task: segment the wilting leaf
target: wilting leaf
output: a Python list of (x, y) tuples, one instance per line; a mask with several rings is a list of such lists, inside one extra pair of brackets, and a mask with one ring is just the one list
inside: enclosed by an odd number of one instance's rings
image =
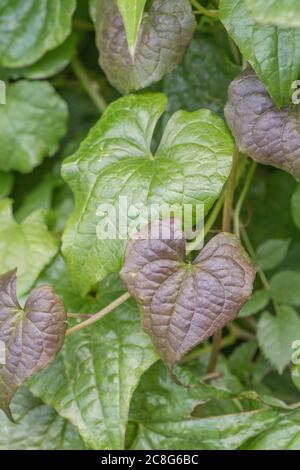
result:
[(45, 215), (43, 211), (39, 210), (32, 213), (19, 225), (14, 219), (12, 212), (12, 200), (5, 199), (0, 202), (0, 274), (18, 268), (18, 294), (21, 296), (29, 292), (41, 272), (56, 254), (59, 248), (58, 243), (48, 230), (45, 220)]
[[(192, 264), (185, 262), (185, 241), (178, 221), (170, 219), (152, 223), (136, 235), (128, 244), (125, 255), (125, 262), (120, 275), (131, 294), (137, 301), (141, 310), (144, 330), (151, 336), (154, 344), (167, 366), (171, 368), (188, 352), (236, 317), (243, 305), (251, 295), (255, 272), (250, 260), (237, 239), (231, 234), (219, 234), (208, 243)], [(155, 234), (159, 234), (159, 238), (147, 235), (149, 230)], [(169, 237), (164, 236), (169, 231)]]
[(261, 23), (273, 24), (285, 27), (295, 27), (300, 26), (300, 5), (299, 0), (246, 0), (246, 4), (251, 16), (257, 21)]
[(235, 41), (240, 49), (245, 59), (249, 62), (265, 85), (277, 106), (279, 107), (287, 105), (290, 101), (292, 83), (299, 78), (300, 70), (300, 50), (299, 46), (300, 36), (300, 28), (281, 28), (276, 26), (257, 23), (252, 19), (247, 10), (245, 0), (221, 0), (220, 5), (220, 17), (225, 27), (230, 35)]
[(256, 161), (283, 169), (291, 174), (296, 178), (300, 178), (300, 107), (293, 106), (280, 109), (276, 108), (263, 84), (257, 77), (253, 71), (247, 70), (233, 81), (229, 89), (229, 99), (225, 109), (225, 115), (240, 151), (246, 154)]
[(0, 64), (5, 67), (19, 67), (29, 65), (40, 59), (46, 52), (62, 44), (71, 31), (71, 21), (76, 5), (76, 0), (38, 0), (1, 0), (0, 31)]
[[(30, 380), (29, 384), (31, 391), (49, 405), (54, 407), (59, 414), (69, 420), (78, 430), (87, 447), (94, 449), (123, 449), (130, 402), (133, 393), (139, 382), (142, 375), (158, 358), (149, 338), (141, 329), (138, 311), (134, 301), (128, 301), (99, 322), (72, 335), (66, 337), (65, 344), (57, 359), (52, 365)], [(68, 311), (87, 313), (97, 312), (124, 292), (120, 280), (113, 277), (102, 283), (96, 294), (82, 299), (78, 295), (71, 287), (63, 260), (59, 258), (45, 273), (42, 281), (50, 282), (65, 301)]]
[(258, 325), (258, 338), (259, 344), (265, 356), (278, 371), (280, 373), (282, 373), (285, 366), (291, 361), (293, 352), (292, 345), (295, 340), (299, 339), (300, 325), (300, 319), (296, 311), (290, 307), (280, 306), (277, 316), (273, 316), (266, 311), (261, 318)]
[[(110, 105), (100, 120), (92, 130), (75, 155), (67, 159), (63, 166), (63, 176), (75, 194), (76, 206), (64, 234), (63, 251), (67, 261), (72, 281), (84, 296), (97, 282), (112, 272), (117, 272), (121, 269), (126, 241), (120, 237), (116, 223), (119, 219), (120, 197), (126, 200), (128, 211), (134, 209), (137, 213), (128, 216), (128, 237), (138, 230), (136, 224), (141, 217), (147, 224), (147, 207), (154, 205), (176, 205), (180, 211), (184, 204), (202, 205), (206, 214), (219, 195), (230, 171), (232, 161), (233, 143), (229, 132), (223, 120), (208, 110), (201, 110), (190, 113), (183, 111), (176, 112), (167, 124), (162, 140), (154, 157), (151, 152), (152, 136), (156, 125), (166, 106), (166, 97), (161, 94), (143, 94), (124, 97)], [(109, 204), (109, 214), (101, 216), (99, 209), (104, 210), (104, 204)], [(100, 234), (98, 228), (104, 226), (106, 222), (109, 227), (108, 233)]]
[(188, 44), (192, 37), (196, 24), (189, 0), (154, 0), (149, 9), (143, 15), (137, 40), (134, 47), (131, 41), (130, 48), (126, 39), (127, 20), (125, 26), (115, 0), (100, 0), (98, 10), (98, 16), (96, 24), (97, 36), (97, 43), (100, 53), (100, 65), (105, 72), (109, 80), (120, 92), (125, 93), (143, 88), (159, 80), (165, 75), (173, 70), (181, 60)]
[(27, 81), (22, 81), (7, 87), (7, 101), (6, 105), (0, 107), (0, 138), (1, 142), (0, 167), (3, 171), (16, 170), (26, 174), (41, 163), (45, 157), (53, 155), (58, 148), (61, 138), (65, 135), (67, 123), (68, 113), (66, 104), (49, 83), (45, 82), (41, 82), (35, 83)]
[(84, 445), (78, 433), (71, 423), (60, 417), (55, 410), (46, 405), (39, 399), (33, 396), (24, 385), (16, 394), (11, 404), (12, 413), (18, 424), (10, 422), (2, 412), (0, 415), (0, 450), (80, 450), (84, 449)]
[(10, 418), (11, 412), (9, 406), (10, 402), (16, 391), (28, 378), (51, 363), (63, 344), (65, 333), (67, 315), (62, 301), (54, 291), (48, 286), (40, 286), (33, 290), (26, 303), (24, 309), (20, 306), (16, 294), (16, 271), (12, 271), (0, 276), (0, 340), (1, 352), (0, 375), (0, 406)]

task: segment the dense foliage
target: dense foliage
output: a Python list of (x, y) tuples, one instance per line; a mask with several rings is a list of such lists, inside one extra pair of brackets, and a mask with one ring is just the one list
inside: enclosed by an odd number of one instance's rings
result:
[[(297, 0), (9, 0), (0, 0), (0, 77), (5, 96), (0, 98), (0, 139), (0, 449), (300, 449), (300, 182), (300, 4)], [(120, 221), (114, 222), (122, 199), (135, 209), (128, 218), (127, 237), (120, 237)], [(191, 222), (198, 229), (193, 241), (179, 220), (186, 204), (192, 205)], [(148, 207), (163, 205), (173, 206), (172, 217), (156, 217), (148, 226)], [(111, 238), (99, 231), (99, 204), (110, 208), (103, 218)], [(150, 228), (159, 231), (158, 239), (146, 238)], [(199, 204), (203, 209), (201, 216), (193, 209)], [(163, 235), (166, 226), (172, 226), (168, 235)], [(206, 241), (199, 253), (202, 236)]]

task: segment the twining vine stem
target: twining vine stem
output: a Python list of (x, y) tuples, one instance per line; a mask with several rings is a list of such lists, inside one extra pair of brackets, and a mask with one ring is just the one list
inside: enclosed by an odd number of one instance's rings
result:
[[(231, 230), (232, 211), (233, 207), (234, 193), (238, 167), (239, 151), (235, 145), (233, 153), (233, 162), (231, 171), (226, 188), (225, 200), (223, 210), (223, 221), (222, 228), (223, 232), (230, 232)], [(213, 337), (213, 347), (210, 358), (207, 370), (207, 374), (210, 374), (214, 372), (217, 363), (218, 355), (220, 350), (222, 337), (222, 329), (216, 332)]]

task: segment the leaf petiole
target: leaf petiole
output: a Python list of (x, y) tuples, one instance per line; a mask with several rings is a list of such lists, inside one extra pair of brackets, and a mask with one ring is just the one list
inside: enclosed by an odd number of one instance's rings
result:
[(93, 315), (85, 321), (67, 330), (66, 335), (70, 335), (87, 327), (93, 324), (115, 309), (119, 306), (124, 303), (131, 297), (129, 293), (127, 292), (115, 300), (113, 302), (97, 313)]

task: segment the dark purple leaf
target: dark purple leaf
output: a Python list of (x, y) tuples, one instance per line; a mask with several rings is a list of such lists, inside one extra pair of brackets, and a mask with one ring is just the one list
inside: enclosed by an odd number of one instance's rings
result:
[[(251, 295), (255, 274), (255, 270), (248, 256), (235, 236), (227, 233), (222, 233), (214, 237), (203, 249), (193, 263), (187, 263), (185, 252), (185, 240), (178, 221), (172, 221), (170, 235), (165, 237), (171, 220), (167, 219), (146, 227), (129, 242), (125, 254), (125, 262), (121, 272), (121, 276), (129, 291), (139, 304), (142, 315), (143, 327), (151, 337), (155, 346), (166, 364), (170, 369), (188, 352), (236, 317), (244, 304)], [(160, 239), (155, 239), (147, 236), (150, 228), (155, 231), (160, 230)]]
[(122, 93), (126, 93), (146, 87), (162, 78), (166, 74), (171, 72), (182, 59), (185, 51), (193, 35), (196, 24), (189, 0), (154, 0), (149, 10), (144, 13), (136, 45), (134, 51), (130, 51), (127, 42), (125, 29), (122, 17), (117, 7), (115, 0), (100, 0), (96, 24), (97, 36), (97, 43), (100, 54), (100, 64), (112, 84)]
[(31, 376), (52, 362), (63, 344), (67, 322), (67, 315), (62, 301), (52, 289), (46, 285), (35, 288), (30, 295), (23, 310), (16, 296), (16, 271), (12, 271), (0, 276), (0, 406), (12, 420), (9, 404), (18, 388)]

